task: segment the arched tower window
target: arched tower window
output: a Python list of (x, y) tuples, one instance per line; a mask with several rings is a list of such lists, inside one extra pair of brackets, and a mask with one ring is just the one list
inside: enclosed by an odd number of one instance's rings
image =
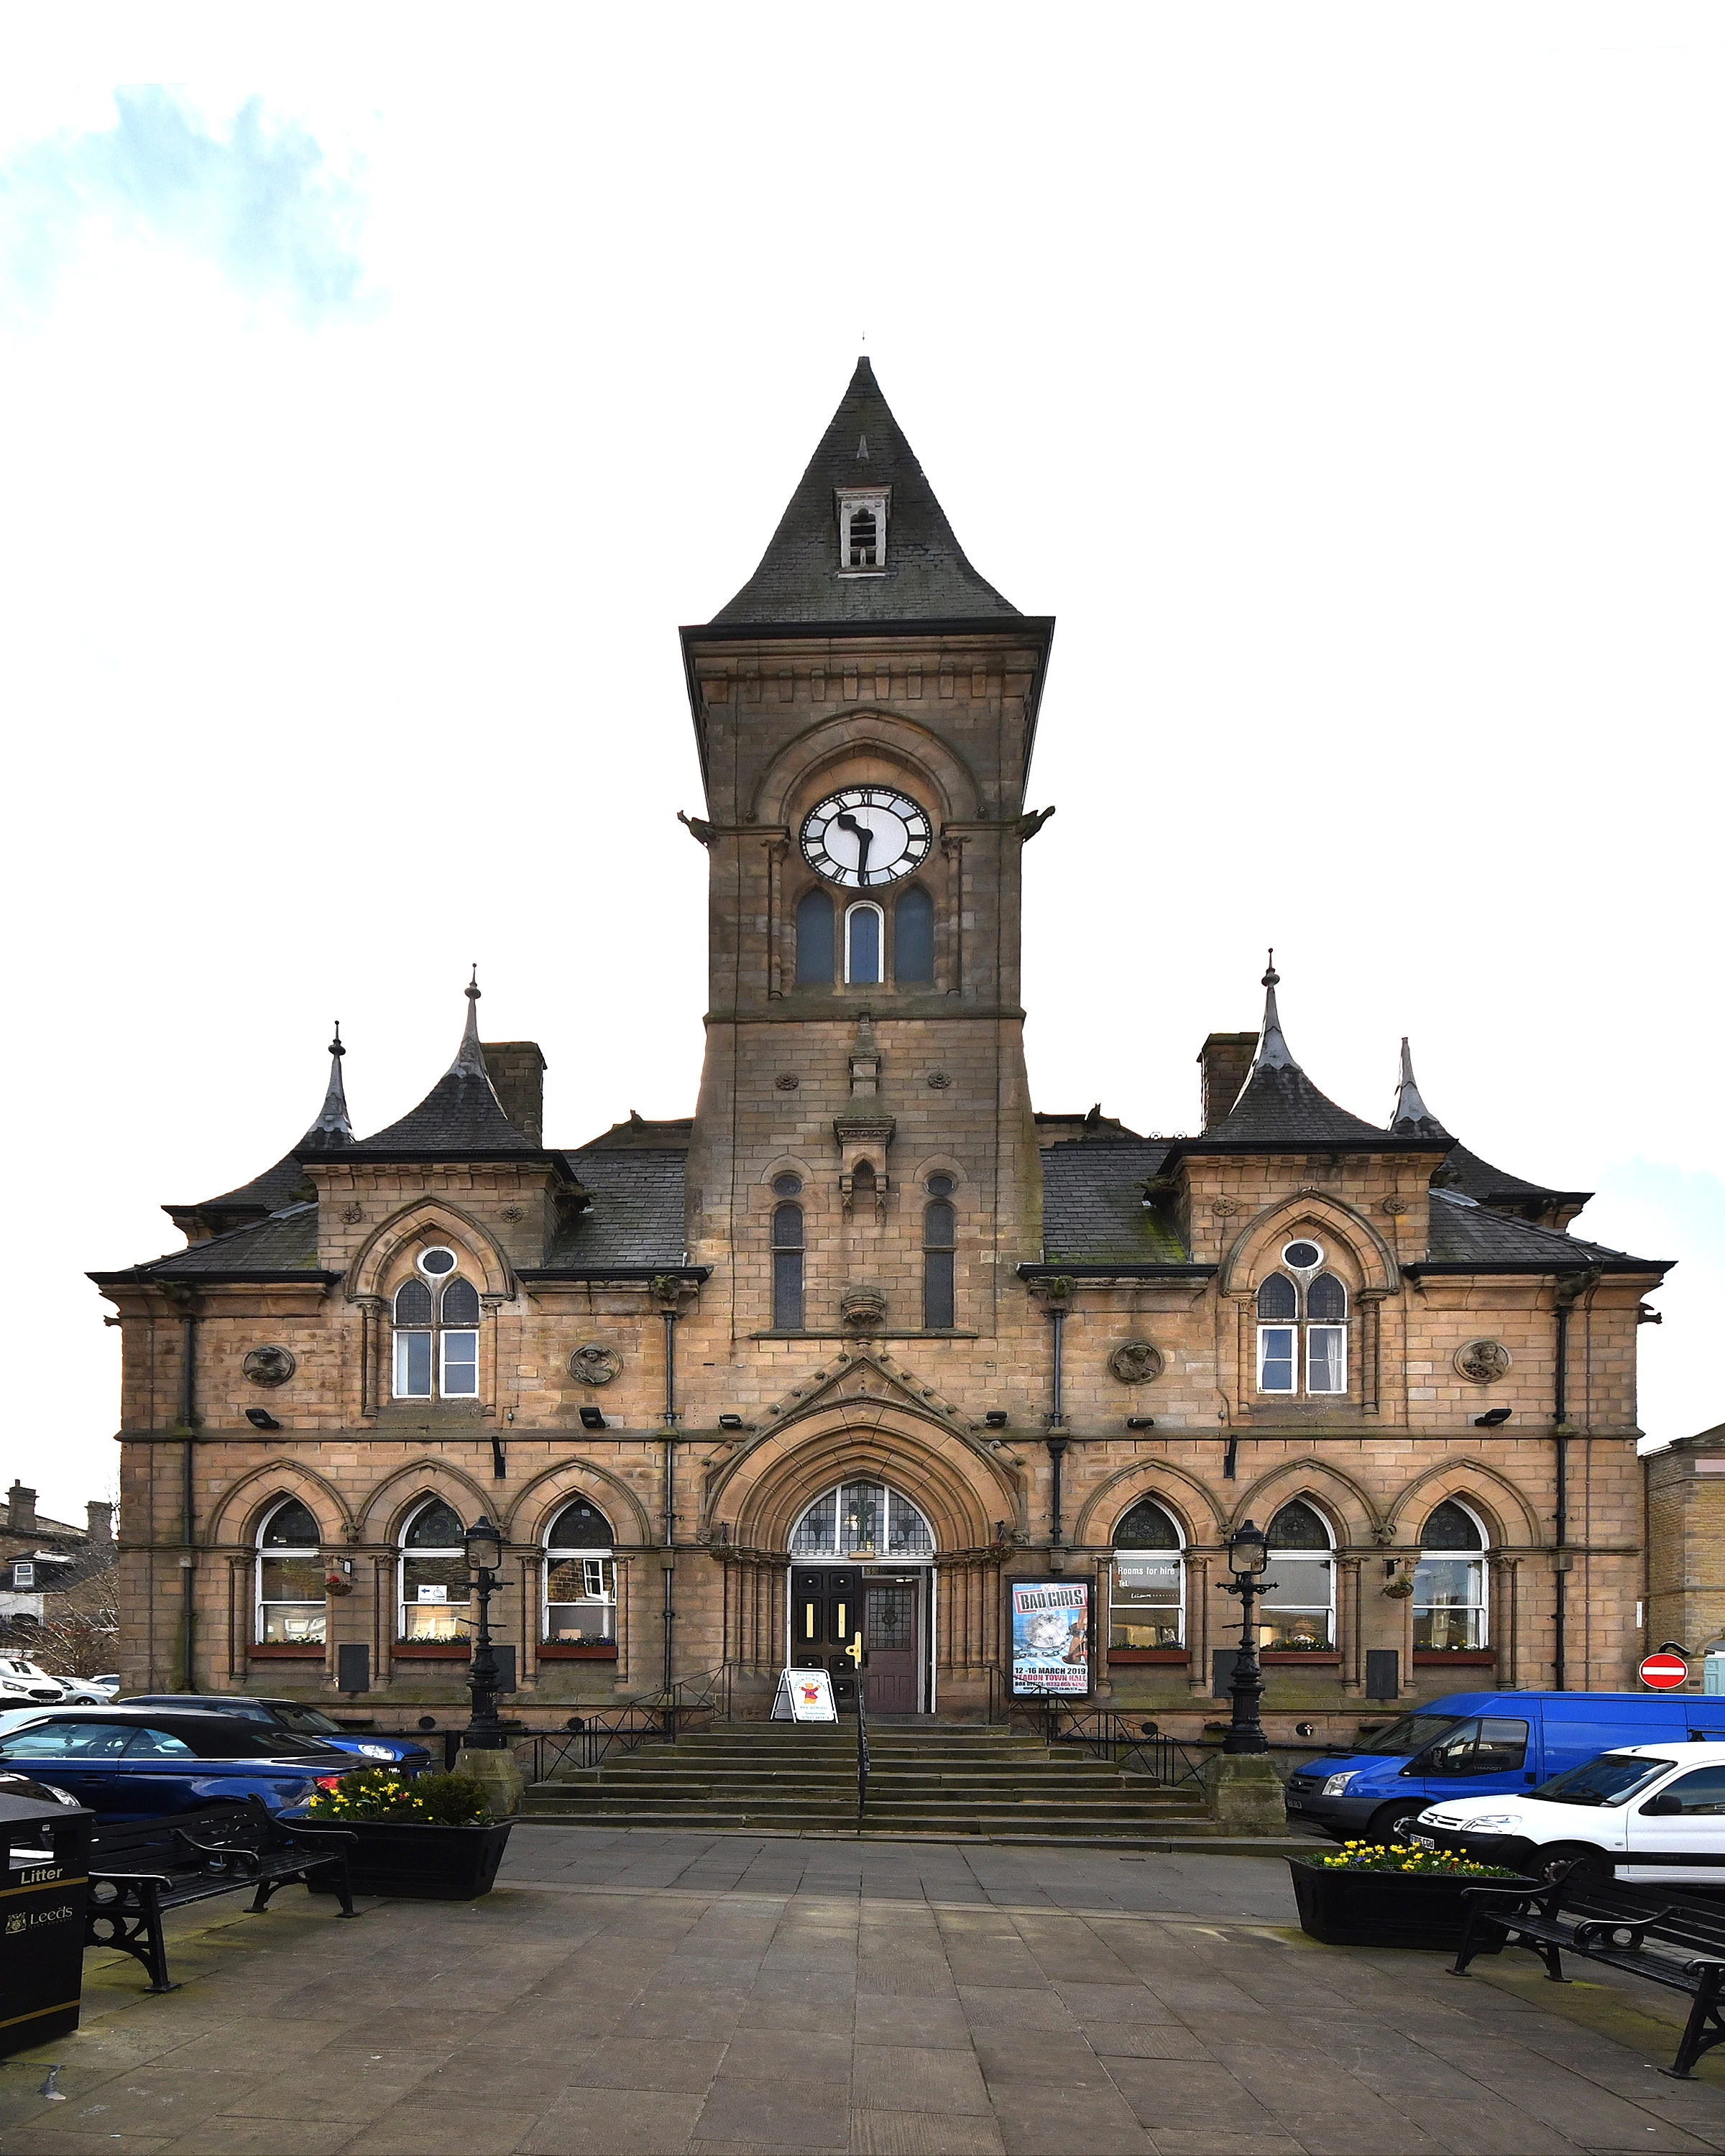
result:
[(773, 1188), (778, 1199), (772, 1215), (773, 1321), (775, 1331), (802, 1331), (804, 1325), (804, 1219), (803, 1206), (794, 1201), (803, 1188), (800, 1177), (787, 1173), (774, 1178)]
[(934, 910), (931, 895), (921, 885), (913, 885), (901, 893), (894, 907), (893, 970), (895, 983), (901, 985), (932, 984), (934, 979)]
[(882, 979), (881, 962), (883, 943), (884, 918), (880, 906), (872, 901), (859, 901), (848, 907), (845, 917), (845, 978), (847, 983), (862, 985), (879, 983)]
[(1275, 1583), (1264, 1593), (1260, 1646), (1276, 1650), (1329, 1650), (1334, 1644), (1335, 1576), (1332, 1535), (1322, 1517), (1307, 1502), (1297, 1499), (1282, 1507), (1272, 1517), (1267, 1532), (1270, 1552), (1266, 1578)]
[(1348, 1389), (1348, 1292), (1341, 1279), (1324, 1269), (1322, 1248), (1308, 1240), (1297, 1239), (1284, 1247), (1282, 1262), (1291, 1269), (1267, 1275), (1257, 1291), (1258, 1390), (1263, 1394), (1322, 1397), (1345, 1394)]
[(799, 985), (832, 986), (834, 974), (834, 906), (829, 895), (818, 886), (805, 891), (796, 907), (796, 980)]
[(1420, 1535), (1421, 1554), (1414, 1573), (1413, 1604), (1414, 1643), (1416, 1649), (1444, 1650), (1478, 1649), (1488, 1645), (1485, 1552), (1487, 1537), (1474, 1513), (1452, 1498), (1440, 1502), (1428, 1517)]
[(615, 1640), (616, 1591), (613, 1532), (608, 1520), (584, 1497), (566, 1506), (553, 1521), (547, 1536), (543, 1639), (549, 1643), (597, 1645)]
[(948, 1174), (931, 1174), (925, 1185), (929, 1199), (923, 1214), (923, 1326), (928, 1330), (951, 1330), (955, 1325), (956, 1210), (951, 1200), (955, 1179)]
[(456, 1255), (445, 1246), (434, 1245), (419, 1252), (416, 1263), (421, 1277), (409, 1278), (397, 1289), (393, 1303), (393, 1345), (392, 1393), (396, 1399), (474, 1399), (479, 1396), (479, 1346), (481, 1305), (478, 1290), (470, 1281), (455, 1276)]
[(406, 1524), (401, 1540), (398, 1637), (404, 1641), (466, 1640), (469, 1632), (470, 1609), (469, 1572), (461, 1521), (447, 1502), (434, 1497), (418, 1508)]
[(1183, 1545), (1180, 1530), (1171, 1515), (1153, 1499), (1144, 1498), (1134, 1504), (1117, 1525), (1112, 1542), (1110, 1648), (1121, 1650), (1173, 1649), (1183, 1644)]
[(326, 1592), (320, 1553), (320, 1532), (315, 1518), (303, 1502), (289, 1498), (271, 1509), (260, 1526), (256, 1543), (254, 1640), (260, 1644), (323, 1645), (326, 1635)]

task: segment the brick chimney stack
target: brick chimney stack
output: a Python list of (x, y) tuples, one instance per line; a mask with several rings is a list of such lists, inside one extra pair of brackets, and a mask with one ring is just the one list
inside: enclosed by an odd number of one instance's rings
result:
[(1197, 1058), (1201, 1070), (1203, 1130), (1208, 1132), (1225, 1117), (1243, 1086), (1252, 1065), (1259, 1038), (1256, 1033), (1213, 1033), (1208, 1036)]
[(38, 1492), (16, 1480), (8, 1493), (8, 1524), (14, 1532), (34, 1532), (38, 1526), (36, 1513)]
[(546, 1061), (538, 1045), (529, 1040), (481, 1044), (485, 1069), (504, 1111), (512, 1125), (535, 1146), (542, 1145), (543, 1080)]
[(89, 1539), (92, 1545), (106, 1545), (113, 1539), (112, 1521), (115, 1507), (111, 1502), (90, 1501), (86, 1503)]

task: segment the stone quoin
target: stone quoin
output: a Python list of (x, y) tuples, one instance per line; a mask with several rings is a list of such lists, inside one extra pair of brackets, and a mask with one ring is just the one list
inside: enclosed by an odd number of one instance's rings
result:
[[(1635, 1419), (1636, 1325), (1666, 1268), (1578, 1238), (1584, 1193), (1550, 1188), (1491, 1167), (1426, 1107), (1407, 1051), (1383, 1123), (1338, 1107), (1301, 1067), (1283, 1031), (1272, 962), (1258, 1030), (1212, 1033), (1199, 1049), (1197, 1134), (1146, 1137), (1103, 1111), (1037, 1111), (1025, 1074), (1019, 973), (1020, 857), (1052, 812), (1026, 791), (1054, 621), (1018, 611), (973, 570), (863, 360), (752, 578), (710, 623), (680, 632), (705, 801), (665, 843), (701, 844), (710, 864), (707, 1048), (692, 1116), (624, 1120), (575, 1147), (547, 1142), (537, 1045), (482, 1040), (475, 981), (455, 1060), (410, 1115), (363, 1137), (349, 1123), (337, 1039), (324, 1105), (305, 1134), (249, 1184), (169, 1210), (186, 1248), (95, 1281), (124, 1330), (122, 1668), (129, 1690), (196, 1686), (348, 1702), (393, 1726), (462, 1715), (469, 1616), (460, 1531), (487, 1512), (507, 1539), (494, 1625), (513, 1659), (508, 1712), (532, 1727), (724, 1666), (737, 1714), (765, 1715), (785, 1663), (832, 1669), (860, 1630), (872, 1709), (981, 1720), (1005, 1700), (1012, 1578), (1085, 1583), (1093, 1613), (1089, 1696), (1191, 1737), (1217, 1715), (1235, 1643), (1223, 1543), (1249, 1516), (1271, 1543), (1262, 1634), (1270, 1734), (1350, 1732), (1358, 1717), (1460, 1687), (1629, 1688), (1648, 1640), (1637, 1625), (1645, 1535)], [(1220, 993), (1237, 1025), (1246, 983)]]

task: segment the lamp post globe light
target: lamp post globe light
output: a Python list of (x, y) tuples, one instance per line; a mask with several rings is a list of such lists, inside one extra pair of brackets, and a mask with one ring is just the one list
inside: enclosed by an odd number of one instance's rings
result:
[(484, 1514), (464, 1532), (464, 1546), (471, 1575), (469, 1586), (478, 1602), (478, 1616), (468, 1681), (472, 1697), (470, 1720), (462, 1738), (464, 1749), (501, 1750), (508, 1748), (509, 1738), (496, 1709), (500, 1673), (492, 1643), (489, 1618), (489, 1599), (501, 1587), (498, 1577), (504, 1559), (501, 1532)]
[(1255, 1642), (1253, 1607), (1255, 1596), (1277, 1584), (1263, 1578), (1269, 1556), (1266, 1536), (1250, 1518), (1229, 1537), (1225, 1549), (1232, 1580), (1221, 1584), (1223, 1590), (1239, 1596), (1241, 1601), (1241, 1642), (1230, 1683), (1231, 1722), (1222, 1747), (1224, 1754), (1264, 1753), (1269, 1749), (1259, 1713), (1263, 1686)]

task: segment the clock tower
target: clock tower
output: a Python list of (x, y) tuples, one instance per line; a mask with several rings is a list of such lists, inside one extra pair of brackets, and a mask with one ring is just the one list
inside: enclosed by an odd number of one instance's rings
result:
[(1040, 1256), (1040, 1169), (1024, 1063), (1019, 977), (1020, 849), (1044, 818), (1027, 812), (1024, 791), (1054, 623), (1019, 613), (973, 569), (864, 358), (752, 578), (710, 624), (681, 632), (706, 803), (691, 828), (708, 850), (710, 968), (705, 1063), (688, 1163), (689, 1262), (713, 1264), (733, 1343), (855, 1337), (860, 1317), (873, 1337), (993, 1337), (1015, 1265)]

